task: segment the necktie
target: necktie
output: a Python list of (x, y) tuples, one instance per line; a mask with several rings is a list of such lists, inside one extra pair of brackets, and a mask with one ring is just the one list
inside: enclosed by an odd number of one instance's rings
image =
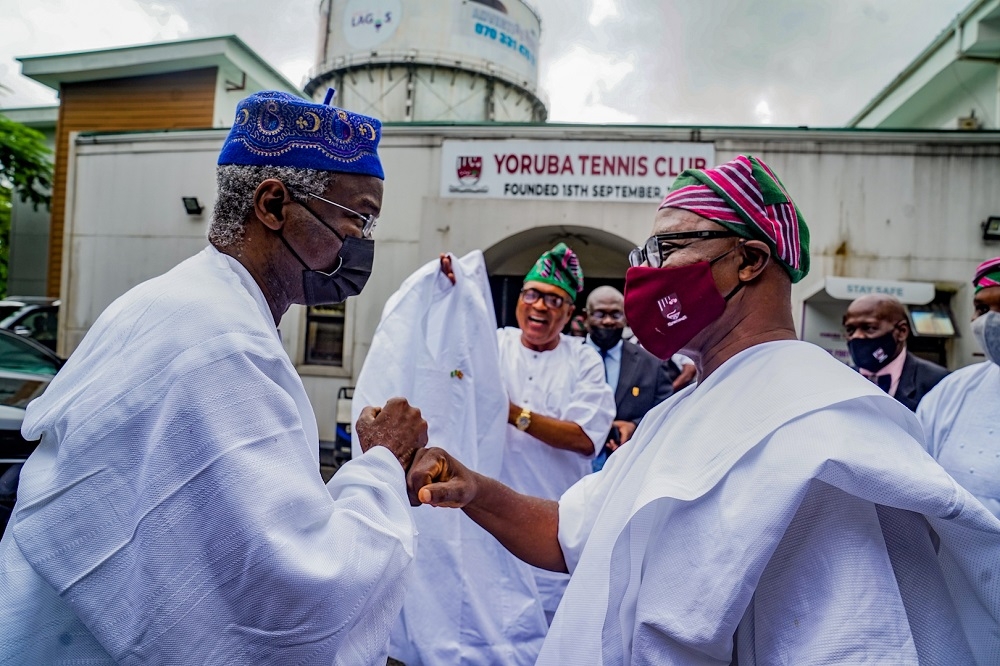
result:
[(599, 349), (599, 352), (602, 358), (602, 362), (604, 366), (604, 371), (606, 383), (608, 382), (608, 371), (606, 363), (608, 355), (608, 350), (603, 349)]
[(891, 387), (892, 381), (891, 375), (887, 374), (875, 376), (876, 383), (884, 392), (889, 393)]

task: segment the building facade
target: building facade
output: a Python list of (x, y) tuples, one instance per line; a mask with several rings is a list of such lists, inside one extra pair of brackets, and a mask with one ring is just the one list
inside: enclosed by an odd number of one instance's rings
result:
[[(909, 302), (917, 331), (916, 350), (955, 368), (981, 359), (966, 325), (971, 317), (971, 273), (981, 260), (1000, 251), (982, 238), (981, 221), (1000, 212), (1000, 133), (899, 132), (792, 129), (731, 129), (533, 125), (425, 125), (400, 123), (385, 126), (380, 150), (387, 176), (383, 209), (378, 228), (374, 273), (363, 293), (340, 308), (292, 308), (281, 322), (282, 337), (316, 407), (323, 439), (334, 439), (336, 392), (357, 378), (385, 302), (410, 273), (445, 250), (460, 255), (477, 248), (485, 251), (499, 323), (512, 323), (513, 305), (524, 274), (541, 251), (563, 240), (579, 253), (589, 289), (600, 284), (623, 285), (629, 249), (645, 241), (664, 190), (681, 168), (724, 161), (742, 152), (761, 156), (775, 169), (803, 211), (811, 232), (812, 270), (793, 290), (793, 306), (800, 335), (844, 359), (846, 349), (838, 328), (848, 300), (869, 290), (894, 294)], [(78, 135), (73, 146), (70, 179), (73, 196), (66, 218), (60, 352), (69, 355), (106, 305), (132, 286), (167, 269), (204, 247), (209, 215), (187, 215), (179, 201), (196, 196), (209, 212), (214, 202), (215, 163), (225, 130), (187, 132)]]

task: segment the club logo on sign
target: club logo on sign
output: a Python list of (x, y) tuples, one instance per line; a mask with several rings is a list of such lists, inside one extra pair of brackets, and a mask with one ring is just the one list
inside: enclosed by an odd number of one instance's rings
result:
[(456, 159), (455, 172), (459, 185), (453, 185), (449, 187), (449, 191), (454, 192), (464, 192), (483, 193), (488, 191), (488, 186), (484, 185), (477, 185), (482, 175), (483, 163), (483, 159), (481, 155), (471, 156), (465, 156), (458, 156)]
[(461, 184), (469, 186), (475, 185), (479, 180), (482, 170), (482, 156), (458, 156), (456, 162), (456, 174)]
[(687, 319), (687, 316), (682, 314), (681, 305), (675, 293), (660, 299), (657, 301), (661, 314), (668, 322), (668, 327), (675, 325)]

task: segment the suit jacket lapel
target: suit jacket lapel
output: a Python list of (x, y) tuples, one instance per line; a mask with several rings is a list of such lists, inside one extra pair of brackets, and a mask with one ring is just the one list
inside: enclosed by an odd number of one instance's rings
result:
[(629, 342), (623, 342), (622, 346), (619, 378), (615, 393), (615, 397), (616, 405), (621, 403), (630, 389), (635, 385), (634, 382), (637, 366), (636, 359), (638, 353), (637, 349), (631, 348)]
[(895, 397), (905, 397), (912, 399), (916, 393), (916, 366), (907, 350), (903, 366), (900, 372), (900, 377), (897, 388)]

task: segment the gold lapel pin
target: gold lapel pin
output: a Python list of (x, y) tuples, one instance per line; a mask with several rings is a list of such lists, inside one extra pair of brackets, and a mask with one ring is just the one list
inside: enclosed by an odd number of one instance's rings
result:
[(632, 394), (635, 398), (636, 397), (638, 396), (640, 391), (638, 386), (634, 386), (632, 389)]

